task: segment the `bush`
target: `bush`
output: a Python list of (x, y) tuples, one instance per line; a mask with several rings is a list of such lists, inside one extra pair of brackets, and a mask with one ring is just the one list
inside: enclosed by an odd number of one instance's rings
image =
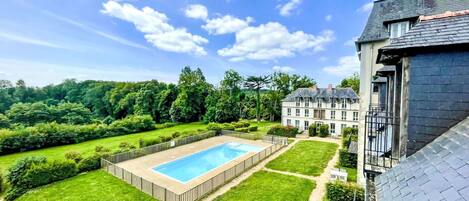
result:
[(221, 134), (222, 128), (220, 124), (216, 123), (209, 123), (207, 127), (208, 130), (211, 130), (216, 132), (216, 134)]
[(76, 164), (72, 161), (65, 161), (56, 160), (44, 163), (34, 164), (27, 171), (22, 179), (21, 186), (29, 189), (33, 188), (61, 180), (77, 175), (78, 171)]
[(141, 148), (153, 145), (158, 144), (162, 142), (161, 138), (157, 137), (158, 138), (148, 139), (140, 139), (139, 142), (139, 147)]
[(248, 128), (250, 132), (255, 131), (259, 130), (258, 129), (258, 126), (251, 126)]
[(342, 139), (343, 147), (348, 147), (350, 141), (358, 141), (358, 129), (356, 128), (352, 128), (349, 127), (342, 129)]
[(268, 130), (267, 134), (272, 135), (288, 137), (296, 137), (296, 134), (298, 134), (298, 128), (290, 126), (288, 126), (276, 125), (278, 126), (274, 126)]
[(173, 139), (176, 138), (180, 137), (181, 135), (181, 133), (179, 132), (174, 132), (171, 136)]
[(121, 135), (154, 129), (154, 122), (149, 114), (142, 116), (130, 116), (126, 118), (112, 122), (110, 125), (103, 124), (73, 125), (52, 123), (38, 124), (32, 127), (20, 128), (13, 130), (0, 130), (0, 154), (4, 154), (17, 152), (37, 149), (54, 146), (78, 143), (89, 140), (108, 137)]
[(74, 151), (70, 151), (70, 152), (65, 153), (65, 158), (69, 160), (73, 160), (76, 164), (77, 163), (84, 158), (82, 156), (79, 152)]
[(320, 124), (319, 131), (319, 137), (325, 137), (329, 136), (329, 126), (326, 124), (322, 124), (321, 126)]
[(96, 170), (100, 168), (100, 164), (101, 156), (99, 155), (92, 155), (94, 156), (87, 157), (82, 160), (78, 163), (77, 167), (79, 171), (80, 172), (84, 172), (89, 171)]
[(235, 129), (235, 131), (240, 132), (248, 133), (249, 131), (249, 129), (247, 128), (239, 128)]
[(12, 188), (8, 189), (8, 190), (5, 194), (4, 200), (7, 201), (12, 201), (19, 197), (28, 191), (27, 190), (27, 189), (19, 187), (17, 188)]
[(355, 184), (351, 183), (335, 182), (330, 182), (332, 183), (327, 183), (326, 187), (327, 191), (327, 197), (328, 201), (349, 201), (354, 200), (354, 196), (356, 201), (364, 201), (365, 199), (364, 193), (364, 189)]
[(10, 120), (5, 115), (1, 114), (0, 115), (0, 128), (10, 128), (10, 124), (11, 124)]
[(357, 166), (357, 158), (358, 158), (357, 154), (351, 153), (350, 153), (345, 149), (341, 149), (339, 152), (339, 165), (343, 167), (356, 168)]
[(161, 129), (173, 127), (177, 125), (178, 125), (178, 123), (168, 122), (167, 123), (161, 124), (157, 124), (155, 127), (155, 129)]
[(236, 127), (232, 125), (234, 124), (226, 123), (225, 123), (223, 124), (222, 125), (222, 130), (233, 130), (231, 131), (235, 130)]
[(111, 151), (110, 149), (100, 145), (99, 145), (95, 147), (95, 152), (98, 153), (102, 153), (111, 152)]
[(127, 142), (122, 142), (119, 144), (119, 148), (121, 152), (124, 152), (129, 151), (133, 149), (135, 149), (137, 148), (133, 145)]
[(18, 160), (8, 169), (6, 177), (7, 182), (13, 187), (11, 188), (21, 187), (21, 182), (23, 177), (26, 173), (28, 169), (35, 164), (45, 163), (47, 161), (45, 157), (39, 156), (31, 156), (29, 157), (21, 158)]
[(312, 124), (314, 125), (309, 126), (308, 130), (309, 136), (313, 137), (316, 136), (317, 136), (318, 132), (317, 133), (317, 128), (316, 124)]

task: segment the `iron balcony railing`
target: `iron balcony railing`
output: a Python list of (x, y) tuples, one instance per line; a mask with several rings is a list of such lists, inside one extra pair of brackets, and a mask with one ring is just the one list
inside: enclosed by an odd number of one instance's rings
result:
[(377, 172), (383, 172), (397, 164), (399, 160), (399, 150), (398, 146), (399, 142), (399, 124), (399, 118), (388, 112), (386, 112), (384, 108), (380, 107), (370, 108), (370, 111), (368, 111), (365, 117), (365, 142), (364, 151), (365, 159), (364, 161), (366, 170)]

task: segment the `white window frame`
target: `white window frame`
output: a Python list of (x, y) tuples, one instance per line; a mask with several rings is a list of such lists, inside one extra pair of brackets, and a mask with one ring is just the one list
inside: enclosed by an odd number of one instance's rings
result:
[(341, 130), (344, 130), (342, 129), (347, 128), (347, 125), (345, 124), (341, 124)]
[(342, 111), (341, 114), (341, 120), (347, 120), (347, 111)]
[(298, 118), (300, 115), (300, 109), (296, 109), (296, 113), (295, 113)]
[(291, 116), (291, 108), (287, 108), (287, 116)]
[(358, 129), (358, 125), (353, 125), (352, 128)]
[(305, 117), (309, 117), (309, 109), (305, 109)]
[(341, 106), (342, 109), (346, 109), (347, 107), (347, 99), (342, 99)]
[(300, 107), (301, 105), (300, 99), (297, 99), (296, 102), (296, 107)]
[(336, 112), (335, 111), (331, 111), (330, 113), (331, 117), (331, 119), (335, 119), (335, 116)]
[(359, 112), (353, 112), (353, 121), (358, 121), (358, 115), (359, 117), (358, 113)]
[(309, 128), (309, 121), (304, 121), (304, 130), (308, 130)]
[(331, 108), (336, 108), (336, 100), (335, 99), (331, 99)]
[(336, 134), (335, 133), (335, 123), (330, 123), (330, 133)]
[(317, 99), (317, 108), (322, 108), (322, 100), (321, 99)]
[(389, 29), (390, 37), (392, 39), (394, 38), (398, 38), (402, 36), (410, 30), (410, 22), (408, 21), (400, 21), (402, 22), (398, 22), (392, 23), (388, 25)]
[(291, 119), (287, 119), (287, 126), (291, 126)]
[(309, 99), (306, 99), (304, 103), (304, 107), (309, 107)]
[(300, 121), (299, 120), (295, 120), (295, 127), (299, 129), (300, 123)]

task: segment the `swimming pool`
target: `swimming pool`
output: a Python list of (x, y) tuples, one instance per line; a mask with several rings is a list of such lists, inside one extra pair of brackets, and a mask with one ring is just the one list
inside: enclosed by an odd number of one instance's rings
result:
[(182, 183), (186, 183), (191, 180), (204, 174), (209, 172), (209, 171), (229, 162), (249, 152), (260, 152), (262, 148), (255, 146), (232, 142), (228, 142), (230, 143), (221, 144), (203, 151), (199, 152), (193, 154), (152, 168), (155, 171), (178, 181)]

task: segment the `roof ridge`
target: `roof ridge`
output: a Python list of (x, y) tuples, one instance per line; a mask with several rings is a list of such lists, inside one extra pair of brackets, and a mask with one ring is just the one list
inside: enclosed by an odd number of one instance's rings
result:
[(462, 11), (457, 11), (451, 12), (453, 11), (447, 11), (443, 13), (435, 15), (424, 16), (420, 16), (419, 19), (420, 21), (424, 21), (438, 19), (453, 17), (467, 15), (469, 15), (469, 10), (460, 10)]

